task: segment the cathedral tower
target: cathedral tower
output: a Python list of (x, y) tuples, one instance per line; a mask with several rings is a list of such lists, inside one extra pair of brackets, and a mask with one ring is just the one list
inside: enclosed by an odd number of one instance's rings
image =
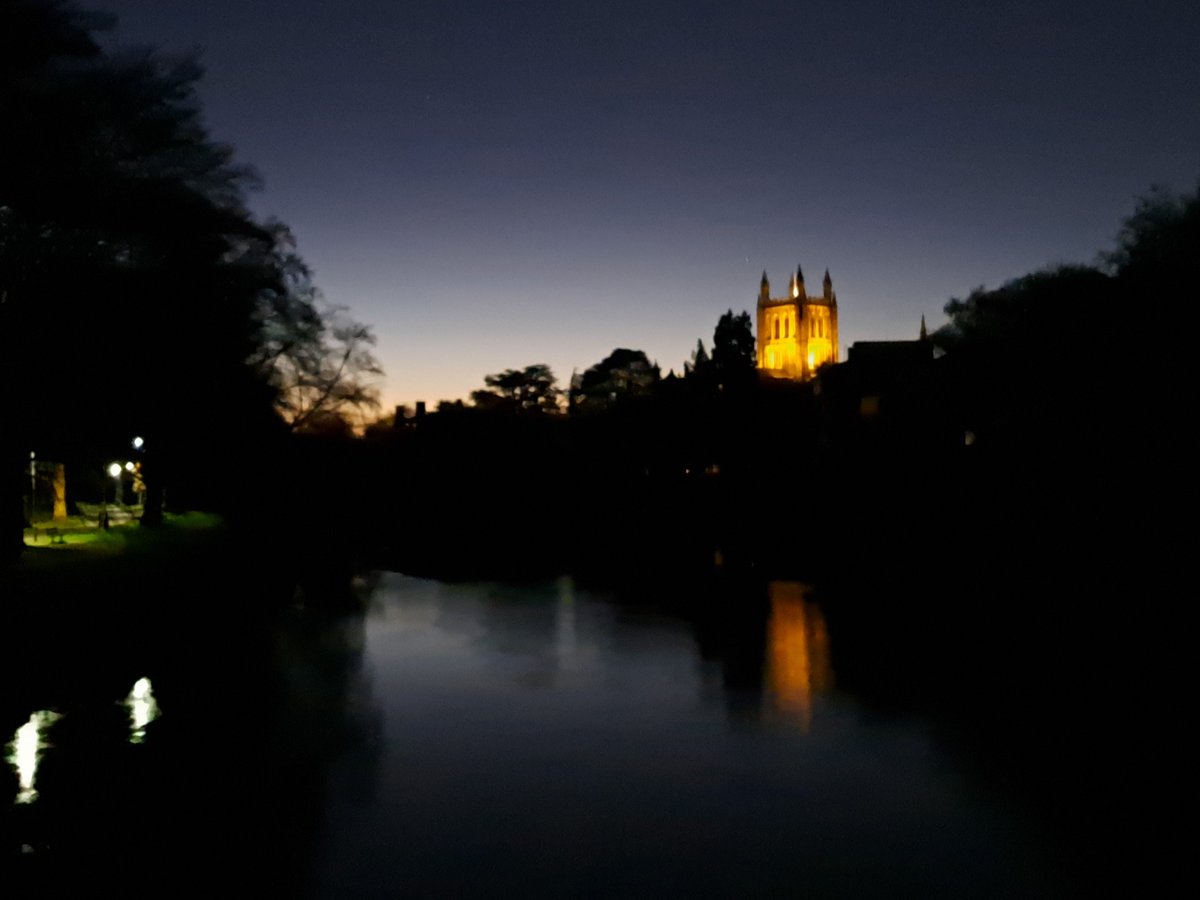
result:
[(806, 292), (802, 269), (798, 266), (791, 278), (787, 294), (779, 299), (770, 297), (769, 283), (764, 270), (757, 306), (756, 328), (757, 368), (770, 376), (805, 381), (813, 376), (822, 364), (839, 362), (837, 301), (828, 269), (824, 275), (822, 296), (809, 296)]

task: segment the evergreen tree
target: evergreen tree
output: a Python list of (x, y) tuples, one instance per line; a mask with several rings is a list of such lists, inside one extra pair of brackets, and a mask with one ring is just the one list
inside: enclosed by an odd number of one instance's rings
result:
[(705, 372), (710, 364), (710, 358), (704, 346), (702, 339), (698, 339), (696, 348), (691, 355), (690, 361), (684, 363), (684, 373), (685, 377), (696, 376)]
[(712, 361), (721, 383), (734, 383), (746, 380), (753, 376), (755, 368), (756, 350), (749, 312), (744, 311), (736, 315), (730, 309), (720, 317), (714, 331)]

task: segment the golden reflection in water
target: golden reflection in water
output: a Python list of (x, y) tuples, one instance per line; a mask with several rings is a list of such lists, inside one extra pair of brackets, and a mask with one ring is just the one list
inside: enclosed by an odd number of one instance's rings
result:
[(832, 680), (828, 636), (825, 622), (818, 608), (807, 600), (808, 587), (798, 582), (777, 581), (767, 584), (771, 609), (768, 627), (768, 687), (776, 709), (798, 721), (806, 731), (811, 725), (814, 694), (827, 690)]
[(159, 708), (153, 693), (150, 678), (142, 677), (134, 685), (125, 701), (126, 706), (129, 712), (131, 733), (129, 739), (131, 743), (141, 743), (144, 739), (147, 725), (159, 716)]
[(6, 759), (14, 768), (18, 776), (19, 788), (16, 798), (16, 803), (31, 803), (38, 797), (37, 792), (34, 786), (41, 752), (48, 744), (45, 738), (45, 733), (49, 726), (60, 718), (59, 714), (48, 710), (33, 712), (28, 722), (18, 729), (9, 745)]

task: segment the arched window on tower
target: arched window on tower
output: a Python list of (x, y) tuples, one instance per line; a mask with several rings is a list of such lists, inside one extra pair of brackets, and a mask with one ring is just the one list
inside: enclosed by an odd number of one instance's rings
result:
[(779, 321), (777, 317), (774, 321), (774, 338), (777, 339), (780, 337)]
[(785, 319), (784, 324), (784, 337), (786, 338), (790, 336), (790, 316)]

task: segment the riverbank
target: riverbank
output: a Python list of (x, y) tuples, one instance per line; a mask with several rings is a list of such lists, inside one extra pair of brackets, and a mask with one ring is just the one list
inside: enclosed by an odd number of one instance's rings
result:
[[(272, 547), (213, 517), (171, 517), (161, 528), (115, 527), (81, 542), (27, 547), (21, 558), (0, 571), (0, 605), (7, 639), (0, 661), (0, 732), (5, 743), (31, 721), (53, 722), (37, 755), (36, 802), (16, 800), (0, 809), (0, 864), (5, 884), (24, 896), (83, 896), (115, 890), (128, 896), (214, 896), (223, 872), (248, 870), (245, 880), (256, 893), (291, 883), (282, 866), (301, 840), (316, 829), (304, 819), (321, 785), (310, 755), (332, 753), (321, 738), (332, 730), (307, 673), (328, 668), (324, 618), (312, 587), (300, 590), (294, 554), (278, 555)], [(162, 715), (133, 735), (127, 699), (138, 684), (152, 691)], [(0, 767), (0, 792), (18, 798), (17, 765)], [(215, 858), (222, 863), (210, 876), (198, 866)], [(303, 749), (296, 749), (296, 734), (312, 735)]]

